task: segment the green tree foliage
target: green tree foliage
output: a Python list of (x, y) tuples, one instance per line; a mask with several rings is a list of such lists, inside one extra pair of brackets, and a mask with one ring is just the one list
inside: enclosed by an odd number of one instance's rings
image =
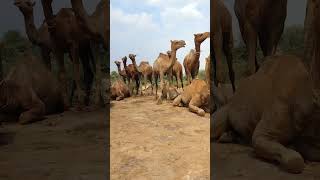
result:
[(304, 43), (304, 30), (303, 26), (299, 25), (292, 25), (294, 26), (290, 26), (285, 29), (280, 41), (279, 46), (281, 50), (282, 51), (286, 53), (292, 53), (298, 55), (303, 55)]

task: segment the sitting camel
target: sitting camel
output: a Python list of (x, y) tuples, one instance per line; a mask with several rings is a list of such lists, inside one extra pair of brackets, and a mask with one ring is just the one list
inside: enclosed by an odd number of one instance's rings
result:
[(127, 97), (130, 97), (130, 92), (128, 86), (121, 80), (117, 80), (112, 84), (111, 89), (111, 99), (114, 100), (120, 101), (121, 100)]
[(173, 103), (174, 106), (179, 106), (183, 105), (189, 107), (190, 112), (196, 113), (200, 116), (204, 116), (205, 112), (209, 112), (210, 91), (205, 81), (203, 80), (197, 79), (193, 79), (195, 80), (192, 80), (191, 84), (185, 87), (183, 92), (177, 97), (175, 99)]
[(287, 13), (287, 0), (269, 1), (271, 0), (235, 0), (234, 8), (239, 24), (242, 37), (247, 47), (248, 55), (248, 65), (249, 73), (252, 74), (256, 72), (259, 67), (256, 56), (257, 41), (259, 38), (259, 43), (262, 50), (264, 56), (268, 56), (272, 55), (276, 53), (277, 46), (284, 28), (285, 21)]
[(123, 80), (126, 84), (127, 75), (125, 71), (125, 69), (122, 69), (121, 71), (121, 63), (122, 62), (118, 61), (113, 62), (116, 64), (118, 70), (118, 74), (122, 77)]
[(210, 37), (210, 32), (206, 32), (202, 33), (194, 34), (194, 37), (195, 49), (191, 49), (189, 53), (185, 56), (183, 64), (184, 66), (187, 79), (188, 83), (190, 84), (192, 79), (194, 79), (197, 77), (199, 69), (200, 63), (199, 59), (200, 57), (200, 49), (201, 45), (206, 39)]
[(12, 117), (17, 118), (22, 125), (43, 119), (46, 114), (60, 113), (64, 111), (64, 104), (63, 95), (58, 83), (54, 76), (39, 59), (27, 52), (20, 59), (14, 67), (10, 71), (6, 77), (0, 82), (0, 113), (1, 117), (6, 118), (0, 121), (5, 121)]
[(152, 82), (153, 71), (152, 66), (148, 63), (150, 62), (145, 61), (141, 61), (140, 65), (139, 66), (139, 70), (141, 71), (143, 78), (144, 82), (144, 86), (148, 85), (147, 84), (147, 79), (150, 82), (152, 91), (151, 91), (153, 94), (153, 80)]

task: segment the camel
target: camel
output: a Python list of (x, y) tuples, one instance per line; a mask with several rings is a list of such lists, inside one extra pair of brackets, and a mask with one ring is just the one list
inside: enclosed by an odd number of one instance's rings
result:
[(3, 119), (0, 121), (5, 121), (14, 117), (14, 120), (18, 119), (20, 124), (25, 124), (44, 119), (44, 116), (49, 114), (60, 113), (64, 111), (64, 105), (62, 93), (58, 85), (58, 81), (54, 76), (38, 58), (34, 56), (28, 51), (18, 58), (20, 59), (11, 69), (8, 74), (0, 83), (0, 114)]
[[(177, 88), (179, 88), (179, 80), (181, 84), (181, 88), (183, 88), (183, 76), (182, 67), (181, 63), (177, 60), (174, 65), (173, 64), (172, 70), (173, 71), (169, 72), (169, 76), (172, 84), (173, 82), (173, 77), (175, 77), (177, 85)], [(167, 53), (170, 59), (171, 55), (171, 51), (167, 51)]]
[[(235, 0), (234, 8), (239, 24), (242, 37), (247, 47), (248, 55), (248, 68), (250, 75), (254, 74), (258, 69), (259, 67), (256, 56), (257, 40), (259, 38), (259, 43), (262, 50), (264, 56), (268, 56), (273, 55), (276, 53), (277, 46), (284, 28), (284, 25), (287, 13), (287, 0), (270, 1), (266, 0)], [(272, 14), (272, 16), (269, 15)]]
[[(14, 5), (17, 6), (24, 16), (25, 22), (26, 33), (30, 41), (35, 45), (40, 47), (41, 51), (41, 55), (48, 69), (51, 70), (51, 64), (50, 53), (53, 52), (53, 43), (50, 36), (47, 23), (43, 22), (41, 26), (37, 29), (35, 25), (34, 20), (33, 8), (36, 3), (29, 0), (15, 0)], [(80, 43), (80, 58), (84, 73), (84, 77), (86, 92), (86, 101), (88, 101), (90, 94), (90, 90), (92, 85), (93, 77), (93, 71), (90, 67), (90, 63), (94, 64), (92, 53), (88, 48), (89, 44), (87, 40)]]
[[(129, 64), (127, 67), (128, 71), (129, 72), (132, 79), (133, 80), (136, 82), (136, 95), (138, 95), (139, 94), (140, 84), (141, 81), (140, 81), (142, 74), (142, 73), (136, 63), (135, 57), (137, 56), (133, 54), (129, 54), (129, 58), (130, 58), (133, 64)], [(140, 91), (141, 93), (142, 96), (142, 91)], [(133, 94), (133, 90), (132, 88), (132, 92)]]
[[(83, 98), (84, 92), (80, 84), (80, 76), (79, 57), (80, 49), (79, 51), (80, 44), (85, 42), (91, 44), (90, 37), (86, 35), (75, 15), (72, 9), (66, 8), (62, 8), (54, 17), (52, 9), (52, 0), (41, 0), (46, 21), (48, 25), (48, 29), (53, 46), (53, 52), (58, 63), (59, 69), (59, 81), (61, 82), (63, 91), (64, 91), (65, 103), (69, 104), (66, 93), (67, 91), (65, 75), (64, 58), (64, 51), (68, 52), (73, 65), (73, 80), (75, 81), (75, 85), (76, 107), (81, 109), (85, 102)], [(96, 68), (96, 73), (95, 77), (97, 78), (98, 71)], [(96, 83), (96, 86), (100, 86), (100, 83)], [(93, 55), (97, 55), (94, 52)], [(98, 92), (100, 93), (100, 88)], [(88, 47), (92, 47), (91, 45)]]
[(210, 37), (210, 32), (206, 32), (202, 33), (194, 34), (194, 37), (195, 49), (191, 49), (189, 53), (185, 56), (183, 64), (184, 66), (187, 79), (187, 80), (190, 85), (192, 79), (196, 78), (198, 74), (200, 62), (199, 60), (200, 56), (200, 49), (201, 45), (206, 39)]
[[(92, 40), (91, 48), (96, 52), (94, 53), (96, 61), (96, 76), (95, 82), (101, 82), (101, 64), (102, 58), (100, 50), (100, 46), (102, 45), (105, 51), (109, 53), (109, 49), (110, 20), (109, 15), (110, 17), (110, 7), (109, 0), (101, 0), (96, 7), (95, 11), (89, 16), (83, 5), (82, 0), (71, 0), (72, 8), (78, 19), (81, 23), (81, 28), (85, 31), (86, 35), (90, 37)], [(95, 104), (101, 103), (101, 96), (100, 91), (101, 88), (99, 83), (96, 83), (96, 89)], [(110, 58), (106, 58), (106, 64), (110, 64), (109, 59)]]
[(211, 64), (211, 60), (210, 55), (204, 60), (206, 61), (205, 68), (205, 76), (206, 82), (209, 87), (210, 90), (210, 78), (211, 80), (210, 76)]
[(213, 38), (211, 42), (213, 45), (213, 53), (212, 51), (213, 59), (213, 77), (214, 83), (218, 86), (223, 80), (222, 61), (224, 55), (227, 61), (229, 76), (230, 81), (233, 86), (233, 91), (235, 91), (235, 75), (233, 67), (233, 58), (232, 54), (233, 42), (232, 19), (232, 16), (222, 1), (216, 0), (211, 3), (211, 13), (212, 11), (211, 20), (211, 24), (214, 24), (212, 31), (213, 33)]
[(204, 80), (196, 79), (194, 79), (189, 85), (185, 87), (183, 92), (177, 97), (174, 99), (173, 106), (179, 106), (184, 105), (182, 106), (187, 106), (191, 112), (196, 113), (200, 116), (204, 116), (205, 112), (209, 112), (209, 108), (210, 92), (209, 88), (207, 84)]
[(111, 89), (111, 98), (112, 100), (116, 100), (118, 101), (122, 100), (127, 97), (130, 97), (130, 93), (129, 89), (126, 84), (122, 81), (121, 80), (117, 80), (112, 84)]
[(152, 88), (151, 92), (153, 93), (153, 71), (152, 66), (148, 63), (150, 62), (145, 61), (141, 61), (139, 67), (139, 68), (141, 72), (143, 77), (144, 85), (145, 87), (147, 84), (147, 80), (149, 81), (151, 85), (151, 90)]
[(121, 63), (122, 62), (118, 61), (113, 62), (117, 65), (118, 73), (122, 78), (125, 83), (126, 83), (127, 73), (126, 75), (125, 69), (122, 69), (121, 71)]
[[(171, 46), (171, 55), (170, 59), (169, 56), (165, 54), (161, 53), (160, 53), (158, 57), (154, 63), (153, 66), (156, 89), (156, 92), (157, 104), (161, 104), (162, 103), (162, 99), (164, 94), (162, 93), (163, 89), (164, 81), (164, 75), (170, 73), (168, 72), (172, 70), (172, 68), (176, 61), (176, 56), (177, 50), (183, 47), (185, 47), (186, 44), (184, 40), (170, 40)], [(157, 83), (159, 76), (160, 78), (160, 96), (157, 98), (158, 83)]]

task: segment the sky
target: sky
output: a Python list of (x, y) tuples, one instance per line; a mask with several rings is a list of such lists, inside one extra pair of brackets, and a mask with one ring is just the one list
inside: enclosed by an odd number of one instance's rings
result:
[[(121, 60), (121, 58), (131, 53), (137, 54), (136, 60), (138, 65), (143, 60), (147, 60), (152, 66), (161, 51), (164, 53), (168, 50), (170, 50), (170, 40), (185, 40), (187, 46), (178, 50), (177, 55), (178, 61), (183, 65), (183, 59), (191, 49), (194, 49), (194, 33), (210, 32), (210, 0), (122, 0), (111, 0), (110, 13), (110, 25), (111, 30), (110, 39), (110, 64), (111, 71), (116, 69), (115, 60)], [(210, 48), (210, 40), (208, 39), (201, 44), (200, 69), (204, 69), (205, 65), (205, 57), (209, 56)]]

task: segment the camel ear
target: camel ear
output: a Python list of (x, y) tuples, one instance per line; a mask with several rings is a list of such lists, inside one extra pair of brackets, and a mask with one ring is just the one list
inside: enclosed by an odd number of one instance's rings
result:
[(172, 42), (174, 41), (170, 40), (171, 43), (174, 43)]
[(194, 36), (197, 36), (197, 34), (194, 34)]

